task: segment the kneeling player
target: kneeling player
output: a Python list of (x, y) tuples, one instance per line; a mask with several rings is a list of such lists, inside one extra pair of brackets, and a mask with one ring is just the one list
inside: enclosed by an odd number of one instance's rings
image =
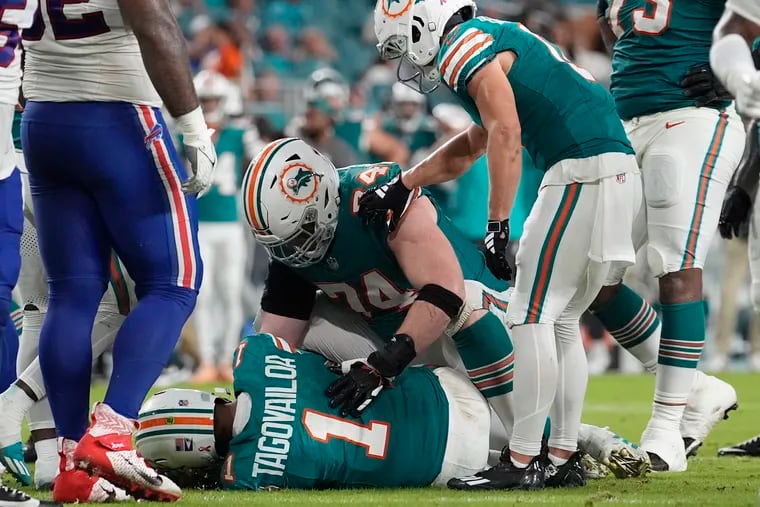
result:
[[(271, 142), (251, 164), (243, 181), (244, 210), (256, 240), (268, 249), (272, 257), (261, 313), (256, 320), (256, 330), (282, 337), (292, 346), (300, 347), (311, 329), (318, 288), (333, 301), (330, 307), (349, 317), (352, 326), (363, 329), (387, 343), (375, 352), (347, 357), (346, 374), (327, 389), (333, 406), (341, 406), (343, 415), (359, 416), (366, 406), (412, 361), (442, 336), (452, 337), (459, 356), (470, 379), (495, 410), (509, 435), (512, 425), (511, 402), (513, 358), (512, 345), (504, 323), (508, 286), (489, 272), (482, 253), (457, 230), (424, 193), (413, 193), (393, 235), (384, 227), (365, 226), (357, 215), (359, 197), (371, 186), (400, 174), (400, 167), (390, 163), (356, 166), (336, 170), (330, 161), (299, 138), (287, 138)], [(325, 320), (335, 323), (334, 315), (327, 315)]]

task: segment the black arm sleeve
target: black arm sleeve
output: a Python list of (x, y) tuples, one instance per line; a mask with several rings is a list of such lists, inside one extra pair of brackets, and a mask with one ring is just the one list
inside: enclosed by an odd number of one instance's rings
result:
[(309, 320), (314, 304), (317, 289), (314, 285), (300, 277), (294, 270), (277, 261), (270, 261), (269, 270), (261, 303), (262, 310), (275, 315), (302, 320)]
[(597, 18), (602, 18), (606, 17), (606, 12), (608, 8), (608, 1), (606, 0), (597, 0)]

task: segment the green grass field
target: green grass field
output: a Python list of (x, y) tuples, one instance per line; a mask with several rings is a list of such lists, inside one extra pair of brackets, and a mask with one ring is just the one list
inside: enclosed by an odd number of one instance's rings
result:
[[(650, 475), (643, 479), (618, 480), (611, 478), (590, 482), (587, 487), (567, 491), (549, 490), (527, 493), (506, 492), (477, 494), (456, 492), (440, 489), (375, 490), (308, 492), (289, 491), (246, 493), (187, 491), (180, 503), (186, 507), (231, 507), (251, 505), (354, 505), (363, 507), (388, 505), (471, 506), (531, 504), (536, 505), (577, 505), (584, 506), (626, 504), (650, 505), (729, 506), (760, 506), (760, 459), (717, 458), (717, 448), (744, 440), (760, 432), (760, 374), (735, 374), (720, 376), (734, 385), (739, 395), (740, 408), (717, 426), (697, 457), (689, 461), (689, 469), (686, 473)], [(648, 419), (654, 384), (652, 376), (610, 376), (591, 378), (586, 401), (584, 422), (607, 426), (636, 442)], [(95, 389), (94, 396), (102, 395), (102, 389)]]

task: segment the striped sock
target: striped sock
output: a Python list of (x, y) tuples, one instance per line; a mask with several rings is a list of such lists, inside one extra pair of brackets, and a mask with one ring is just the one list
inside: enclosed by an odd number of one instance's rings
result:
[(704, 305), (701, 300), (687, 303), (662, 305), (662, 316), (663, 328), (660, 343), (653, 412), (652, 418), (667, 424), (671, 429), (678, 430), (679, 425), (705, 341), (705, 322)]
[(10, 312), (11, 318), (14, 324), (16, 332), (20, 336), (22, 331), (23, 323), (23, 310), (11, 299), (10, 306)]
[(618, 343), (636, 357), (650, 373), (655, 373), (657, 362), (657, 352), (659, 344), (659, 336), (657, 332), (660, 327), (660, 321), (654, 309), (642, 298), (627, 286), (623, 285), (614, 298), (594, 313)]
[(505, 327), (499, 318), (487, 311), (483, 316), (473, 324), (455, 334), (454, 340), (469, 377), (494, 410), (504, 426), (508, 437), (511, 437), (513, 422), (511, 395), (513, 384), (514, 353), (513, 346)]

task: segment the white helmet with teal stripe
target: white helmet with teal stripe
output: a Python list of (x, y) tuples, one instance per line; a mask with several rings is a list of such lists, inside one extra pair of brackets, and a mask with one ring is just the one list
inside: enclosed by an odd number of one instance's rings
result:
[(283, 138), (268, 144), (250, 164), (243, 179), (242, 197), (245, 215), (257, 241), (268, 250), (273, 258), (291, 267), (299, 268), (315, 264), (324, 258), (332, 242), (337, 226), (339, 207), (339, 177), (336, 169), (330, 160), (300, 138)]
[(214, 434), (214, 407), (217, 399), (212, 393), (191, 389), (168, 389), (151, 396), (141, 407), (138, 417), (140, 427), (136, 434), (136, 443), (137, 449), (147, 461), (157, 468), (166, 470), (199, 469), (214, 465), (220, 458), (217, 453)]

